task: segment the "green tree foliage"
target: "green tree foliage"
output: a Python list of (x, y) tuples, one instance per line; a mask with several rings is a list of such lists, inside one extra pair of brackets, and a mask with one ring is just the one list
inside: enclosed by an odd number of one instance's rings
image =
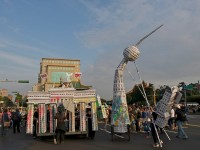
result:
[(23, 102), (22, 106), (25, 107), (27, 107), (27, 103), (28, 101), (27, 96), (21, 101)]
[(21, 106), (22, 106), (22, 102), (23, 104), (22, 99), (22, 95), (21, 95), (18, 93), (17, 93), (15, 98), (15, 102), (20, 104), (18, 105)]
[(5, 107), (13, 107), (14, 105), (15, 104), (11, 101), (13, 100), (11, 100), (7, 97), (3, 97), (2, 100), (4, 101)]
[(195, 95), (193, 96), (188, 96), (187, 98), (187, 102), (196, 102), (200, 104), (200, 95)]
[(153, 84), (149, 83), (151, 84), (147, 84), (147, 83), (143, 81), (141, 84), (135, 85), (131, 91), (127, 93), (127, 103), (129, 104), (138, 103), (136, 104), (146, 105), (146, 101), (144, 97), (141, 92), (142, 90), (143, 92), (142, 87), (142, 85), (143, 84), (144, 89), (147, 96), (148, 101), (152, 106), (153, 102), (153, 92), (154, 94), (153, 90), (154, 90)]

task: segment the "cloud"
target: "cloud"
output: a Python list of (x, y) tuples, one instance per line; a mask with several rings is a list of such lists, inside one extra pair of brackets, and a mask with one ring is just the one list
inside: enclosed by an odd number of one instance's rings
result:
[[(0, 40), (0, 56), (1, 66), (4, 70), (4, 74), (8, 73), (12, 74), (11, 70), (19, 70), (24, 73), (22, 77), (28, 76), (37, 79), (35, 77), (39, 71), (39, 62), (42, 57), (63, 57), (63, 55), (70, 57), (72, 52), (76, 57), (81, 57), (81, 69), (83, 73), (82, 79), (84, 84), (92, 85), (103, 98), (112, 98), (114, 74), (115, 70), (119, 64), (123, 57), (123, 51), (125, 47), (135, 43), (158, 26), (164, 23), (164, 26), (142, 42), (139, 48), (141, 54), (136, 62), (139, 68), (141, 78), (156, 85), (176, 85), (179, 81), (184, 81), (188, 83), (195, 82), (199, 79), (200, 70), (198, 66), (200, 66), (199, 57), (200, 57), (199, 50), (200, 30), (199, 26), (200, 22), (200, 0), (195, 0), (191, 1), (185, 0), (170, 0), (164, 1), (156, 0), (152, 1), (146, 0), (109, 0), (99, 1), (79, 0), (75, 8), (80, 8), (79, 12), (85, 11), (82, 19), (76, 18), (76, 21), (83, 20), (88, 20), (80, 23), (81, 25), (78, 31), (70, 28), (80, 43), (76, 42), (75, 46), (67, 44), (63, 46), (70, 48), (64, 51), (55, 49), (61, 49), (62, 43), (58, 43), (49, 43), (39, 38), (46, 38), (49, 42), (49, 37), (44, 36), (37, 38), (32, 35), (26, 35), (26, 31), (22, 29), (20, 24), (9, 24), (8, 20), (11, 19), (4, 16), (0, 16), (0, 24), (4, 24), (7, 30), (12, 26), (15, 32), (9, 33), (13, 37), (6, 40), (2, 33)], [(129, 61), (127, 68), (135, 78), (136, 82), (132, 80), (127, 71), (124, 71), (124, 81), (127, 92), (133, 87), (135, 83), (139, 83), (137, 72), (133, 63)], [(12, 1), (6, 1), (11, 3), (7, 7), (12, 7), (13, 10), (17, 11), (16, 5), (12, 5)], [(29, 1), (21, 1), (27, 5), (33, 5)], [(20, 73), (17, 73), (16, 79), (20, 77)], [(66, 36), (58, 38), (69, 39)], [(69, 37), (71, 42), (74, 37)], [(38, 9), (43, 8), (42, 4)], [(19, 39), (15, 40), (16, 35)], [(50, 37), (54, 39), (59, 37)], [(36, 20), (32, 20), (40, 24)], [(42, 31), (36, 35), (40, 35)], [(17, 66), (13, 67), (15, 63)], [(51, 47), (57, 47), (54, 49)], [(4, 35), (9, 35), (4, 33)]]
[(15, 40), (9, 39), (0, 38), (0, 48), (2, 47), (5, 49), (1, 49), (1, 51), (5, 51), (16, 52), (20, 53), (24, 55), (29, 55), (29, 57), (34, 55), (37, 56), (41, 57), (42, 56), (48, 55), (49, 56), (54, 56), (58, 53), (51, 49), (51, 48), (49, 44), (47, 44), (44, 42), (40, 40), (32, 38), (31, 39), (30, 41), (33, 41), (33, 43), (37, 43), (37, 45), (43, 45), (41, 46), (45, 48), (43, 48), (34, 46), (26, 44), (25, 45), (23, 40), (23, 42)]
[[(199, 21), (200, 14), (199, 5), (200, 7), (200, 2), (197, 0), (191, 2), (186, 0), (182, 1), (175, 1), (171, 0), (162, 2), (158, 1), (154, 1), (138, 0), (134, 1), (130, 0), (124, 1), (113, 1), (106, 5), (101, 6), (97, 3), (93, 3), (85, 1), (81, 3), (90, 10), (92, 27), (88, 26), (88, 30), (77, 33), (77, 36), (87, 48), (94, 50), (96, 49), (101, 50), (98, 54), (95, 64), (89, 69), (85, 71), (87, 78), (85, 82), (93, 83), (95, 88), (99, 91), (101, 96), (108, 98), (112, 98), (112, 91), (114, 71), (123, 57), (122, 54), (125, 47), (136, 42), (160, 24), (165, 24), (162, 28), (145, 40), (140, 46), (141, 56), (136, 62), (139, 67), (140, 74), (143, 80), (150, 82), (156, 85), (175, 85), (182, 81), (189, 83), (192, 82), (197, 82), (199, 78), (200, 70), (198, 66), (200, 66), (199, 57), (200, 57), (199, 50), (199, 45), (198, 43), (200, 35)], [(135, 84), (129, 76), (124, 72), (124, 80), (127, 91)], [(135, 77), (138, 77), (133, 63), (129, 62), (127, 68), (131, 70)], [(138, 78), (136, 78), (138, 83)]]
[(24, 57), (8, 52), (0, 51), (1, 56), (0, 54), (1, 61), (3, 60), (7, 60), (12, 63), (24, 66), (30, 68), (37, 68), (38, 64), (38, 62), (32, 59)]

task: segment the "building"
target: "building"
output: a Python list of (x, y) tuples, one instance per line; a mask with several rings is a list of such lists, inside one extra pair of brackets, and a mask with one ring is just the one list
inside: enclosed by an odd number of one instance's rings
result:
[(6, 89), (0, 89), (0, 96), (3, 97), (7, 97), (8, 95), (8, 90)]
[(60, 83), (72, 83), (74, 88), (77, 89), (77, 88), (84, 89), (88, 89), (91, 87), (89, 86), (85, 86), (81, 84), (80, 79), (81, 75), (80, 68), (80, 60), (70, 59), (66, 59), (48, 58), (42, 58), (42, 60), (40, 64), (40, 72), (38, 75), (38, 83), (33, 86), (33, 91), (42, 91), (46, 92), (50, 89), (54, 87), (58, 87), (62, 84)]

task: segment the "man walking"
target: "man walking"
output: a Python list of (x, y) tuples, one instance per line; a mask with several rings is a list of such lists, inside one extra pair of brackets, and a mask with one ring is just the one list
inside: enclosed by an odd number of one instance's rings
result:
[(182, 111), (180, 105), (177, 105), (177, 108), (175, 114), (176, 114), (176, 118), (175, 122), (176, 120), (176, 124), (178, 127), (178, 133), (176, 137), (179, 138), (184, 139), (188, 139), (188, 137), (184, 130), (183, 129), (183, 123), (185, 120), (186, 119), (185, 116), (184, 112)]
[(16, 126), (17, 128), (17, 132), (20, 133), (20, 128), (21, 116), (18, 108), (17, 107), (15, 113), (14, 111), (11, 117), (13, 122), (13, 132), (15, 135), (16, 131)]

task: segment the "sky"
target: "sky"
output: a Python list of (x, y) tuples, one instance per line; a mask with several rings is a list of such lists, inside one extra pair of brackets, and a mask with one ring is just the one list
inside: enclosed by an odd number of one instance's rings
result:
[(165, 24), (162, 27), (142, 42), (139, 46), (140, 55), (136, 62), (139, 72), (139, 76), (133, 62), (128, 62), (124, 75), (124, 81), (126, 92), (130, 91), (134, 85), (140, 83), (140, 79), (153, 84), (157, 87), (164, 85), (174, 86), (183, 81), (187, 84), (193, 83), (197, 83), (200, 78), (200, 53), (199, 49), (200, 45), (200, 0), (169, 0), (165, 1), (157, 0), (61, 0), (0, 0), (0, 80), (29, 80), (30, 84), (11, 83), (7, 83), (0, 82), (0, 89), (7, 88), (9, 92), (18, 91), (25, 94), (32, 89), (32, 86), (38, 82), (41, 58), (47, 58), (78, 59), (81, 61), (81, 69), (82, 75), (81, 82), (85, 85), (91, 85), (102, 98), (107, 99), (112, 99), (113, 93), (113, 87), (114, 73), (117, 67), (123, 58), (123, 52), (126, 47), (136, 44), (143, 37), (160, 25)]

